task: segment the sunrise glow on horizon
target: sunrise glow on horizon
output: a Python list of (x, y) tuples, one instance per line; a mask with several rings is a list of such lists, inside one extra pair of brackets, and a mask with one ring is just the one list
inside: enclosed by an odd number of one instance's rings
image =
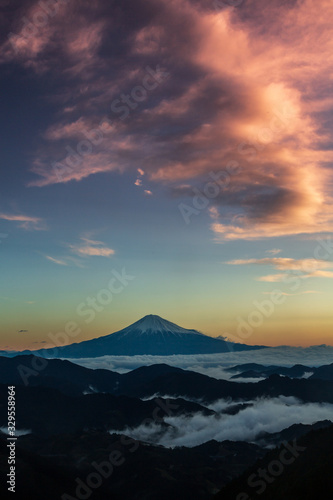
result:
[(329, 0), (274, 1), (146, 0), (84, 3), (60, 0), (51, 15), (36, 1), (13, 1), (2, 16), (2, 35), (0, 42), (1, 91), (4, 98), (1, 120), (2, 195), (0, 204), (1, 328), (0, 351), (49, 348), (71, 322), (81, 331), (68, 344), (115, 333), (148, 314), (156, 314), (183, 327), (253, 345), (289, 346), (333, 345), (332, 288), (333, 270), (333, 99), (332, 94), (333, 40), (331, 34), (333, 3)]

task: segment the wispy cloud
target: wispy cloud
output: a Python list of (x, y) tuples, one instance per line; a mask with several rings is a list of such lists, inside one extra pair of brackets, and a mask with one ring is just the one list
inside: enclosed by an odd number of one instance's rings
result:
[(96, 241), (85, 238), (80, 238), (83, 243), (79, 244), (70, 244), (69, 246), (70, 250), (80, 256), (85, 257), (93, 256), (110, 257), (115, 254), (115, 250), (112, 249), (104, 245), (104, 243), (100, 241)]
[(312, 259), (313, 258), (307, 259), (279, 258), (274, 258), (251, 259), (239, 259), (228, 261), (227, 264), (236, 265), (246, 265), (250, 264), (265, 265), (270, 265), (279, 270), (298, 270), (302, 271), (306, 270), (311, 271), (311, 270), (324, 269), (333, 267), (333, 263), (324, 260)]
[[(8, 62), (13, 61), (18, 62), (28, 68), (32, 68), (38, 74), (51, 70), (56, 58), (56, 49), (61, 51), (66, 59), (67, 64), (71, 63), (67, 70), (70, 75), (77, 75), (81, 72), (83, 77), (96, 62), (94, 58), (99, 47), (105, 23), (102, 19), (95, 23), (86, 23), (85, 15), (78, 17), (75, 6), (72, 2), (55, 2), (46, 13), (46, 9), (41, 6), (39, 1), (35, 1), (32, 5), (23, 9), (17, 8), (17, 17), (8, 38), (3, 41), (0, 47), (0, 62)], [(37, 17), (47, 19), (41, 24)], [(62, 36), (61, 40), (57, 35), (61, 29)], [(72, 21), (75, 16), (75, 22)]]
[(46, 255), (45, 258), (56, 264), (64, 266), (66, 266), (69, 264), (64, 260), (59, 259)]
[[(333, 278), (333, 272), (331, 271), (313, 271), (313, 272), (305, 274), (305, 273), (300, 275), (300, 278), (304, 279), (311, 278)], [(264, 276), (257, 278), (257, 281), (268, 282), (283, 282), (286, 278), (286, 274), (282, 274), (277, 273), (279, 274), (275, 274)]]
[[(300, 277), (305, 279), (314, 277), (327, 278), (333, 278), (333, 271), (325, 270), (333, 267), (333, 263), (327, 261), (316, 259), (303, 259), (281, 258), (271, 257), (273, 258), (251, 259), (238, 259), (226, 262), (227, 264), (234, 265), (266, 265), (271, 266), (280, 271), (291, 271), (300, 273)], [(284, 281), (287, 275), (284, 273), (273, 274), (264, 276), (257, 278), (258, 281), (271, 282), (279, 282)]]
[(37, 217), (33, 217), (26, 215), (20, 214), (16, 214), (0, 213), (0, 219), (10, 221), (17, 222), (19, 227), (26, 230), (46, 230), (46, 225), (43, 219)]
[[(145, 188), (144, 187), (142, 178), (145, 174), (144, 170), (140, 168), (137, 169), (138, 177), (134, 184), (139, 187)], [(147, 195), (151, 195), (153, 194), (151, 190), (147, 189), (144, 189), (144, 194)]]
[(280, 249), (270, 249), (272, 250), (268, 250), (265, 252), (273, 255), (277, 255), (277, 254), (281, 253), (282, 250)]

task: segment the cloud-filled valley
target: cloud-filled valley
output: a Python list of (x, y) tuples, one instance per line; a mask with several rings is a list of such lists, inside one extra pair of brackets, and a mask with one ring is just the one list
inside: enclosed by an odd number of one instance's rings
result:
[(333, 321), (332, 310), (333, 286), (333, 0), (0, 0), (1, 190), (0, 215), (1, 309), (0, 362), (0, 479), (0, 498), (7, 498), (9, 489), (17, 500), (156, 500), (308, 500), (333, 498)]
[(190, 370), (220, 379), (230, 379), (232, 375), (223, 369), (235, 365), (247, 363), (256, 363), (268, 365), (292, 366), (299, 363), (309, 366), (319, 366), (332, 363), (333, 353), (333, 346), (312, 346), (307, 348), (283, 346), (274, 348), (256, 350), (249, 352), (232, 352), (217, 354), (191, 355), (157, 356), (104, 356), (97, 358), (70, 360), (85, 367), (94, 369), (98, 368), (102, 368), (124, 373), (139, 367), (159, 363), (163, 363), (185, 369)]
[[(263, 433), (273, 433), (278, 432), (294, 424), (312, 424), (318, 421), (327, 420), (333, 420), (333, 404), (305, 404), (292, 397), (280, 397), (271, 399), (260, 399), (252, 402), (253, 406), (248, 407), (234, 415), (217, 415), (209, 416), (197, 413), (192, 416), (171, 416), (164, 419), (165, 423), (170, 424), (167, 428), (156, 422), (134, 428), (127, 428), (122, 432), (134, 438), (168, 447), (182, 446), (193, 447), (211, 440), (224, 441), (224, 440), (253, 442)], [(224, 410), (229, 407), (223, 399), (208, 406), (212, 409)]]

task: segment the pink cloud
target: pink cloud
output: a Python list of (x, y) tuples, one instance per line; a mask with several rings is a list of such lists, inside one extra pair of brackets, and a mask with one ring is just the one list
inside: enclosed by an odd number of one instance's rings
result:
[(59, 0), (45, 9), (38, 0), (28, 9), (21, 12), (8, 38), (0, 47), (0, 62), (17, 61), (39, 73), (52, 70), (54, 62), (51, 53), (61, 50), (71, 62), (66, 69), (67, 74), (86, 76), (91, 72), (91, 66), (96, 67), (96, 53), (100, 45), (105, 24), (104, 19), (92, 24), (90, 20), (78, 15), (74, 4), (70, 1), (63, 1)]
[(21, 214), (12, 214), (0, 213), (0, 219), (11, 221), (19, 223), (19, 227), (28, 230), (45, 230), (46, 228), (45, 222), (41, 218), (37, 217), (33, 217)]
[[(51, 125), (44, 134), (45, 142), (36, 156), (32, 171), (39, 177), (29, 183), (32, 187), (78, 181), (91, 175), (110, 171), (144, 173), (150, 181), (171, 186), (189, 181), (209, 182), (209, 173), (224, 170), (230, 161), (238, 162), (242, 169), (210, 204), (211, 228), (217, 242), (328, 232), (333, 231), (332, 173), (331, 122), (326, 118), (333, 105), (328, 75), (333, 68), (333, 40), (331, 33), (333, 6), (331, 0), (322, 0), (320, 6), (313, 0), (291, 3), (250, 1), (236, 9), (217, 10), (204, 2), (169, 2), (162, 0), (147, 15), (146, 24), (128, 20), (127, 12), (119, 10), (124, 36), (115, 50), (108, 36), (115, 33), (115, 19), (101, 15), (106, 7), (100, 2), (88, 7), (91, 18), (80, 16), (70, 4), (31, 40), (29, 45), (17, 40), (17, 51), (7, 40), (0, 49), (2, 61), (16, 60), (35, 69), (52, 70), (53, 54), (57, 52), (62, 77), (69, 82), (71, 91), (66, 93), (64, 109), (70, 109), (72, 113), (65, 113), (62, 122)], [(65, 163), (61, 172), (51, 167), (56, 162), (64, 164), (56, 144), (65, 141), (77, 152), (77, 144), (86, 138), (85, 133), (109, 112), (113, 100), (141, 85), (148, 65), (153, 62), (169, 71), (170, 79), (148, 92), (144, 101), (135, 103), (125, 121), (116, 114), (112, 115), (115, 125), (101, 147), (95, 147), (74, 167)], [(56, 34), (61, 24), (63, 37), (60, 41)]]
[(59, 25), (70, 8), (65, 2), (57, 2), (56, 6), (55, 15), (50, 15), (40, 6), (39, 2), (35, 2), (31, 7), (26, 10), (19, 11), (19, 15), (17, 20), (9, 34), (8, 38), (4, 41), (0, 47), (0, 62), (18, 61), (27, 67), (30, 67), (38, 73), (46, 71), (49, 67), (45, 60), (37, 58), (52, 44), (53, 38)]
[(93, 256), (110, 257), (115, 254), (114, 250), (108, 247), (104, 246), (103, 242), (91, 240), (86, 238), (81, 238), (84, 244), (73, 245), (69, 245), (70, 250), (80, 256), (86, 257)]
[(81, 138), (86, 131), (87, 133), (92, 126), (81, 116), (79, 119), (71, 123), (59, 124), (51, 126), (44, 134), (47, 140), (56, 141), (62, 139)]

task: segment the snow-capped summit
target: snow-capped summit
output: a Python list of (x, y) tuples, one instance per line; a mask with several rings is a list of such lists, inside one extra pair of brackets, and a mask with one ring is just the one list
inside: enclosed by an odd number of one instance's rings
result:
[(156, 315), (151, 314), (144, 317), (127, 327), (117, 332), (98, 338), (53, 349), (34, 351), (35, 355), (50, 357), (73, 358), (83, 358), (98, 357), (108, 355), (122, 355), (126, 356), (145, 355), (205, 354), (256, 349), (265, 346), (251, 346), (229, 342), (218, 338), (214, 338), (203, 334), (193, 329), (185, 329)]
[(128, 334), (132, 334), (134, 332), (140, 332), (143, 334), (149, 333), (150, 334), (156, 334), (166, 332), (171, 332), (174, 334), (185, 334), (192, 333), (199, 335), (204, 335), (196, 330), (190, 329), (186, 329), (181, 327), (176, 324), (169, 321), (157, 315), (150, 314), (145, 316), (136, 322), (122, 330), (121, 331), (124, 335)]

